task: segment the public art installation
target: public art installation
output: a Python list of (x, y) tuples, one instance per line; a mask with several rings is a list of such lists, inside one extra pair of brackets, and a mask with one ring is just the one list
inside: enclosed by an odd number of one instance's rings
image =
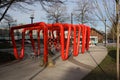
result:
[[(56, 50), (60, 50), (61, 54), (62, 61), (63, 60), (67, 60), (68, 58), (70, 48), (70, 44), (74, 45), (73, 46), (73, 52), (72, 52), (74, 56), (77, 56), (79, 53), (79, 49), (81, 49), (81, 51), (82, 55), (85, 51), (89, 50), (90, 33), (90, 27), (82, 24), (67, 24), (57, 23), (51, 24), (47, 24), (43, 22), (39, 22), (39, 23), (28, 24), (26, 25), (11, 27), (11, 28), (10, 32), (13, 46), (14, 54), (14, 55), (16, 59), (20, 59), (24, 58), (24, 52), (25, 48), (24, 50), (25, 43), (24, 45), (25, 39), (25, 35), (26, 31), (29, 31), (29, 34), (31, 43), (34, 53), (34, 55), (40, 55), (40, 34), (41, 30), (43, 34), (44, 46), (44, 51), (43, 58), (44, 56), (43, 60), (44, 58), (44, 64), (46, 64), (48, 60), (48, 46), (51, 50), (53, 44)], [(21, 51), (19, 54), (16, 46), (16, 45), (14, 33), (14, 30), (19, 30), (17, 29), (22, 29), (22, 44)], [(33, 36), (32, 31), (35, 30), (37, 31), (37, 41), (38, 41), (37, 47), (36, 49), (34, 38), (33, 40)], [(67, 31), (68, 32), (67, 37), (66, 39), (65, 36), (65, 31)], [(72, 40), (72, 42), (74, 43), (69, 43), (71, 42), (71, 40)], [(71, 38), (73, 38), (73, 41), (72, 39)]]

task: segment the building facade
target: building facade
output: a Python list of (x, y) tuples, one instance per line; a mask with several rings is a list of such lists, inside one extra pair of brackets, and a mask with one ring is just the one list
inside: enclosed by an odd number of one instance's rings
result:
[(98, 43), (103, 43), (104, 39), (104, 34), (97, 30), (93, 28), (91, 28), (91, 37), (97, 37), (98, 39)]

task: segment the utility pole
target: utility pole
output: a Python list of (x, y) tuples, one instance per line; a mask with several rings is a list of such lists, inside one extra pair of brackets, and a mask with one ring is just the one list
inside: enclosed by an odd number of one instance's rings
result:
[[(71, 11), (71, 24), (74, 24), (73, 23), (73, 13)], [(70, 39), (70, 43), (72, 43), (73, 35), (74, 34), (72, 30), (72, 37)], [(73, 26), (74, 25), (72, 25), (72, 26)]]
[(10, 22), (8, 22), (9, 32), (9, 44), (10, 42)]
[(107, 36), (106, 25), (106, 18), (105, 20), (105, 47), (107, 44)]
[(73, 13), (71, 13), (71, 24), (73, 24)]
[(117, 61), (117, 66), (116, 64), (117, 68), (117, 80), (119, 80), (119, 28), (120, 30), (119, 25), (119, 0), (116, 0), (116, 19), (117, 23), (116, 28), (117, 26), (117, 51), (116, 55), (117, 53), (116, 57)]

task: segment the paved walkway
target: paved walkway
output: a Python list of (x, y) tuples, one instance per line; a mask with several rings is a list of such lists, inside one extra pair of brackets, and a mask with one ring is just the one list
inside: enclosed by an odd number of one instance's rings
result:
[(104, 59), (107, 54), (107, 51), (105, 47), (101, 46), (95, 46), (90, 48), (90, 52), (86, 52), (85, 54), (79, 54), (79, 56), (75, 57), (70, 56), (70, 58), (68, 60), (64, 61), (62, 61), (60, 57), (54, 58), (55, 62), (55, 66), (51, 67), (40, 67), (40, 59), (42, 58), (28, 58), (21, 61), (14, 61), (10, 63), (4, 65), (0, 65), (0, 79), (3, 80), (80, 80), (84, 77), (93, 69)]

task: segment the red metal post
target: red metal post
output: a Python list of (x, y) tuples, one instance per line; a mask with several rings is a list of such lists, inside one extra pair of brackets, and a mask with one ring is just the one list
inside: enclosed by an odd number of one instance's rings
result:
[[(70, 37), (71, 29), (71, 25), (67, 24), (61, 25), (63, 24), (57, 23), (55, 24), (53, 24), (53, 28), (54, 28), (58, 29), (59, 27), (60, 32), (60, 36), (61, 50), (61, 57), (64, 61), (65, 60), (68, 58), (69, 47), (70, 43)], [(64, 31), (65, 27), (68, 28), (68, 37), (67, 42), (66, 49), (65, 51), (64, 39), (65, 41), (64, 36)]]
[(90, 36), (90, 27), (88, 25), (87, 29), (86, 34), (87, 32), (86, 37), (86, 49), (88, 52), (89, 48)]
[[(16, 59), (22, 59), (24, 56), (24, 44), (25, 34), (26, 30), (30, 30), (30, 34), (29, 32), (31, 42), (35, 55), (40, 55), (40, 30), (43, 30), (44, 44), (44, 63), (46, 64), (48, 60), (48, 48), (47, 44), (48, 40), (48, 30), (51, 31), (50, 37), (51, 36), (53, 38), (55, 43), (54, 42), (55, 48), (58, 42), (56, 41), (58, 38), (59, 37), (60, 37), (61, 49), (61, 58), (64, 60), (68, 59), (69, 51), (70, 44), (71, 28), (73, 29), (74, 33), (74, 38), (73, 51), (73, 55), (76, 56), (77, 56), (79, 52), (80, 40), (82, 34), (82, 47), (81, 52), (84, 53), (86, 49), (87, 50), (89, 49), (90, 33), (90, 27), (88, 27), (84, 25), (80, 25), (66, 24), (54, 23), (56, 24), (46, 24), (43, 22), (39, 22), (41, 23), (36, 23), (29, 25), (31, 24), (15, 27), (11, 28), (11, 36), (14, 49), (14, 54)], [(18, 53), (14, 37), (14, 30), (19, 29), (23, 28), (21, 29), (23, 29), (22, 36), (22, 46), (20, 55), (18, 55)], [(36, 46), (38, 46), (38, 50), (36, 50), (35, 45), (35, 44), (32, 34), (32, 30), (36, 30), (38, 31), (37, 34), (38, 45)], [(64, 33), (66, 29), (68, 31), (67, 40), (66, 42), (65, 40), (65, 35)], [(58, 35), (59, 33), (59, 36), (57, 35), (56, 40), (55, 38), (53, 32), (54, 31), (56, 30), (57, 32)], [(78, 31), (78, 37), (76, 37), (76, 31)]]
[(77, 55), (76, 52), (76, 48), (77, 44), (76, 39), (76, 26), (72, 25), (74, 33), (73, 39), (74, 37), (73, 46), (73, 55), (76, 56)]
[(35, 44), (32, 33), (32, 30), (30, 30), (29, 34), (32, 46), (34, 53), (34, 55), (37, 55), (36, 48), (35, 49)]
[(78, 25), (78, 38), (77, 42), (77, 46), (76, 50), (77, 48), (76, 52), (76, 56), (78, 56), (79, 51), (80, 41), (81, 30), (81, 26), (79, 25)]
[(37, 37), (38, 41), (38, 50), (37, 55), (40, 55), (40, 30), (37, 30), (37, 34), (38, 38)]
[(82, 50), (81, 48), (82, 55), (85, 51), (85, 41), (86, 43), (85, 39), (85, 35), (86, 37), (85, 32), (85, 27), (86, 26), (82, 25)]

